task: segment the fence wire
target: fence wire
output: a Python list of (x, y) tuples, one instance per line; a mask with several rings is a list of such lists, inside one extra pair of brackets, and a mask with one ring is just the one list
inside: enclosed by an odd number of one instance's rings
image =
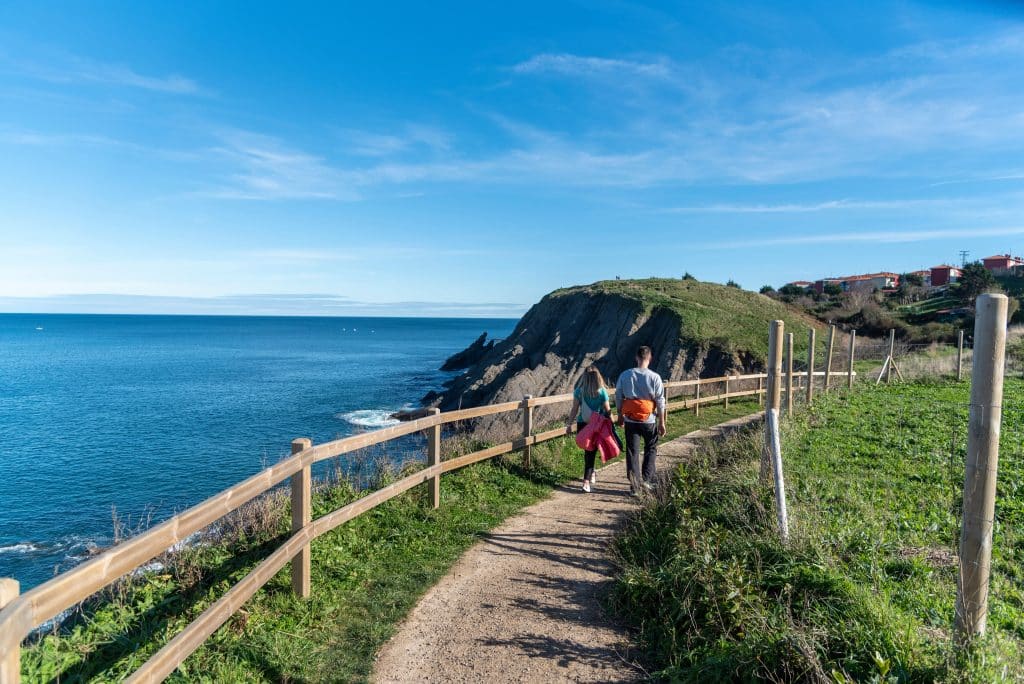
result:
[[(805, 430), (797, 453), (783, 454), (795, 505), (790, 527), (823, 540), (834, 556), (849, 568), (849, 573), (919, 621), (919, 635), (953, 663), (957, 655), (954, 631), (956, 595), (962, 566), (960, 550), (969, 426), (971, 363), (970, 340), (965, 340), (960, 370), (963, 382), (935, 387), (908, 382), (917, 379), (950, 380), (957, 376), (958, 344), (896, 344), (890, 361), (890, 340), (857, 340), (855, 355), (857, 393), (845, 394), (846, 378), (832, 380), (832, 387), (844, 390), (843, 399), (814, 408), (810, 421), (824, 430)], [(995, 517), (982, 522), (992, 529), (992, 569), (987, 591), (989, 628), (1024, 638), (1024, 479), (1024, 389), (1014, 378), (1021, 378), (1024, 368), (1012, 354), (1007, 356), (1006, 381), (1010, 387), (1003, 399)], [(848, 336), (840, 354), (838, 335), (832, 371), (849, 369)], [(805, 350), (803, 359), (794, 358), (794, 372), (807, 369)], [(802, 403), (806, 392), (794, 385), (794, 404)], [(900, 370), (888, 376), (882, 372), (888, 360)], [(816, 355), (816, 370), (824, 369), (824, 357)], [(814, 395), (821, 396), (823, 381), (818, 377)]]

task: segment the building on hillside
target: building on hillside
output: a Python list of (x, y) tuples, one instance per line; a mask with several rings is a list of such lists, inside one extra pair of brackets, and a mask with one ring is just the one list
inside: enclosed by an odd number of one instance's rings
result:
[(799, 281), (793, 281), (785, 285), (788, 286), (797, 287), (805, 289), (812, 287), (813, 283), (809, 281), (797, 280)]
[(820, 295), (824, 293), (825, 287), (829, 285), (835, 285), (842, 288), (842, 278), (826, 278), (815, 281), (812, 286), (815, 292)]
[(814, 290), (819, 294), (823, 294), (825, 287), (836, 284), (843, 292), (856, 290), (869, 291), (893, 289), (899, 286), (900, 279), (899, 274), (888, 272), (875, 273), (833, 278), (827, 278), (816, 281), (813, 285)]
[(982, 260), (984, 267), (995, 275), (1009, 275), (1018, 267), (1024, 266), (1024, 260), (1017, 256), (1011, 256), (1009, 253), (1004, 255), (997, 255), (986, 257)]
[(844, 291), (861, 290), (867, 291), (884, 290), (890, 290), (898, 287), (900, 280), (899, 274), (888, 272), (875, 273), (852, 276), (843, 279), (843, 286)]
[(941, 287), (958, 281), (963, 271), (955, 266), (945, 265), (933, 266), (930, 270), (930, 287)]

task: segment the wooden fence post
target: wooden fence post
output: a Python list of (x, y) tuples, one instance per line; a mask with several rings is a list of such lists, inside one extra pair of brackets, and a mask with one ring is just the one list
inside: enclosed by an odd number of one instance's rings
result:
[(791, 417), (793, 413), (794, 398), (793, 396), (794, 386), (793, 367), (794, 361), (793, 357), (794, 341), (794, 337), (793, 333), (787, 333), (785, 338), (786, 344), (786, 359), (785, 363), (786, 371), (786, 406), (787, 416)]
[(724, 392), (725, 396), (724, 401), (724, 408), (728, 411), (729, 405), (730, 380), (729, 376), (725, 376), (724, 385)]
[(854, 364), (856, 341), (856, 330), (851, 330), (849, 342), (849, 355), (848, 378), (848, 388), (852, 390), (854, 382)]
[(523, 437), (526, 442), (523, 452), (523, 464), (524, 468), (530, 468), (532, 464), (532, 446), (529, 441), (533, 431), (533, 408), (529, 403), (533, 395), (525, 395), (522, 400), (523, 418)]
[(957, 382), (962, 381), (963, 355), (964, 332), (961, 328), (958, 333), (958, 347), (956, 371)]
[[(428, 466), (434, 466), (441, 463), (441, 425), (437, 424), (429, 428), (427, 444), (428, 458)], [(440, 496), (441, 474), (439, 473), (431, 479), (431, 504), (434, 509), (439, 508), (440, 502)], [(426, 411), (426, 416), (435, 416), (440, 414), (440, 409), (435, 407)]]
[[(297, 532), (311, 523), (311, 467), (307, 465), (291, 477), (291, 493), (292, 533)], [(311, 556), (310, 545), (306, 544), (293, 558), (291, 562), (292, 588), (295, 595), (301, 598), (308, 598), (311, 593)], [(312, 441), (306, 437), (292, 440), (291, 453), (296, 454), (312, 446)]]
[(701, 386), (700, 379), (698, 376), (695, 388), (695, 394), (694, 413), (695, 417), (699, 417), (700, 413), (700, 394)]
[(784, 320), (774, 320), (770, 325), (769, 348), (767, 362), (767, 383), (765, 437), (765, 447), (763, 451), (760, 466), (760, 481), (766, 481), (772, 475), (771, 450), (771, 437), (768, 416), (773, 409), (778, 414), (781, 404), (782, 349), (784, 330)]
[(827, 346), (825, 371), (824, 385), (823, 389), (826, 394), (830, 388), (832, 363), (836, 331), (836, 325), (830, 325), (829, 334)]
[(758, 376), (758, 397), (759, 407), (764, 405), (764, 396), (763, 392), (764, 386), (764, 379)]
[[(0, 662), (0, 684), (20, 684), (20, 645), (16, 643)], [(17, 598), (20, 592), (20, 586), (18, 581), (12, 578), (0, 578), (0, 609), (2, 609)]]
[(808, 406), (812, 403), (814, 387), (815, 346), (816, 340), (816, 330), (812, 327), (809, 331), (807, 382), (806, 391), (806, 401)]
[(982, 294), (976, 300), (975, 340), (963, 500), (963, 516), (960, 547), (960, 570), (956, 604), (955, 627), (958, 638), (962, 643), (985, 632), (989, 583), (1001, 420), (1008, 300), (1005, 294)]

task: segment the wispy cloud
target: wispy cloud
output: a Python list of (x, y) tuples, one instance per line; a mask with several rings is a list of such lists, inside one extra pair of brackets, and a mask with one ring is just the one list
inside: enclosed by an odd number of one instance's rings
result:
[(640, 77), (663, 79), (668, 78), (672, 72), (667, 60), (648, 62), (592, 56), (583, 56), (565, 53), (543, 53), (512, 66), (513, 72), (521, 74), (555, 74), (575, 77), (642, 76)]
[(383, 132), (345, 128), (339, 129), (338, 133), (344, 143), (344, 151), (357, 156), (384, 157), (422, 150), (437, 152), (445, 152), (452, 147), (452, 136), (441, 128), (420, 124), (404, 124), (393, 131)]
[(770, 204), (718, 204), (698, 206), (688, 206), (672, 207), (660, 210), (664, 213), (725, 213), (748, 214), (775, 213), (808, 213), (841, 210), (900, 210), (927, 207), (943, 207), (958, 203), (957, 199), (916, 199), (894, 200), (848, 200), (844, 199), (813, 203)]
[(97, 313), (120, 314), (144, 313), (151, 314), (318, 316), (432, 316), (513, 318), (521, 315), (527, 308), (526, 304), (503, 302), (403, 301), (387, 302), (362, 301), (340, 295), (317, 293), (246, 294), (203, 297), (130, 295), (99, 293), (95, 294), (69, 294), (35, 297), (0, 296), (0, 310), (12, 313)]
[(124, 64), (102, 62), (74, 55), (59, 54), (53, 56), (45, 62), (36, 62), (18, 59), (4, 59), (1, 53), (0, 58), (7, 63), (9, 68), (28, 77), (59, 84), (94, 84), (114, 87), (139, 89), (147, 91), (177, 95), (198, 95), (206, 93), (195, 80), (179, 74), (151, 75), (142, 73)]
[[(744, 245), (752, 247), (793, 246), (800, 245), (873, 243), (912, 243), (946, 239), (967, 239), (987, 237), (1000, 237), (1024, 235), (1024, 227), (976, 227), (966, 228), (923, 230), (857, 231), (831, 232), (823, 231), (812, 234), (794, 235), (748, 240), (744, 240)], [(704, 250), (736, 249), (736, 241), (710, 242), (687, 245), (687, 249)]]
[(216, 155), (231, 165), (231, 169), (221, 184), (205, 189), (197, 194), (224, 199), (265, 200), (309, 199), (354, 200), (360, 197), (346, 174), (333, 167), (321, 158), (292, 148), (276, 138), (241, 130), (228, 130), (221, 134), (222, 145), (213, 150)]

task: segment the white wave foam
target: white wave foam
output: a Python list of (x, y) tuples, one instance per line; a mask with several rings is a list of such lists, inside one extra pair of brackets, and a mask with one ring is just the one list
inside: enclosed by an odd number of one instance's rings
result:
[(0, 554), (5, 553), (12, 553), (21, 554), (30, 553), (39, 550), (39, 547), (29, 542), (23, 542), (21, 543), (5, 546), (0, 546)]
[(336, 414), (336, 418), (357, 426), (375, 429), (396, 425), (400, 423), (397, 419), (391, 418), (392, 410), (357, 410), (349, 412)]

